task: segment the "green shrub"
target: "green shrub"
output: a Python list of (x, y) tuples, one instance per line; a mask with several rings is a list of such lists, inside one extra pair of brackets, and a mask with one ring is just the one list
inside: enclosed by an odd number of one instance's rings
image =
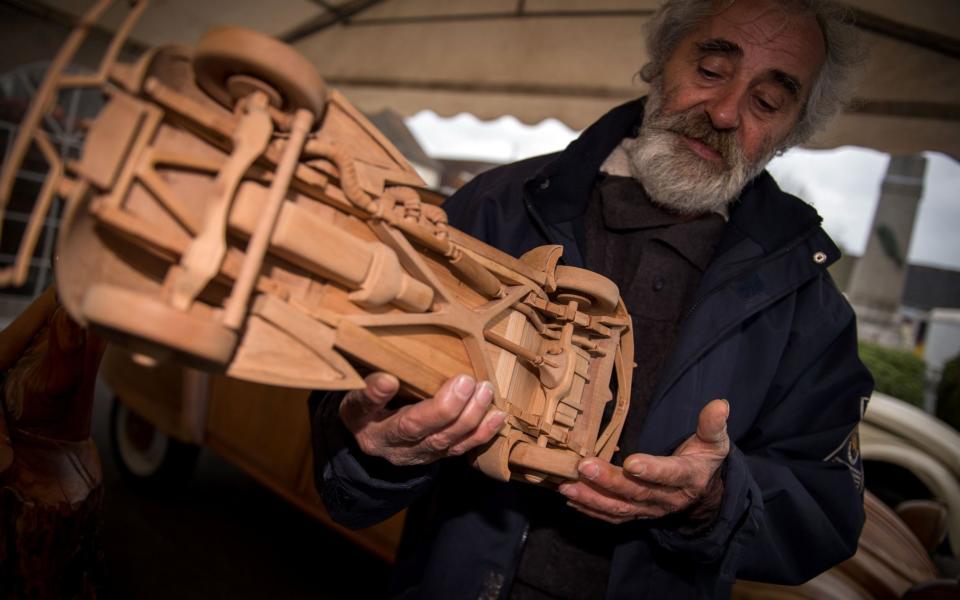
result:
[(867, 342), (860, 342), (859, 351), (861, 359), (874, 376), (876, 383), (876, 391), (892, 396), (921, 408), (924, 404), (923, 398), (925, 365), (923, 360), (909, 352), (891, 349)]
[(956, 429), (960, 431), (960, 354), (959, 354), (945, 364), (937, 390), (937, 400), (936, 413), (937, 417), (946, 422)]

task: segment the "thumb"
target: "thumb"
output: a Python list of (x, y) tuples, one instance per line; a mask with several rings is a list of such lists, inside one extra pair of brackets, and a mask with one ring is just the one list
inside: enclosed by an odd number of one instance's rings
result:
[(395, 376), (381, 372), (375, 372), (365, 378), (365, 388), (358, 390), (354, 390), (345, 395), (341, 402), (340, 409), (341, 416), (346, 420), (352, 420), (363, 417), (380, 410), (395, 396), (399, 389), (399, 382)]
[(708, 403), (701, 411), (699, 415), (696, 437), (704, 443), (716, 445), (726, 444), (727, 440), (727, 432), (726, 425), (730, 409), (728, 401), (724, 399), (715, 399)]
[(385, 404), (395, 396), (399, 389), (399, 380), (393, 375), (382, 372), (376, 372), (367, 376), (365, 380), (366, 386), (362, 393), (367, 398), (381, 406)]

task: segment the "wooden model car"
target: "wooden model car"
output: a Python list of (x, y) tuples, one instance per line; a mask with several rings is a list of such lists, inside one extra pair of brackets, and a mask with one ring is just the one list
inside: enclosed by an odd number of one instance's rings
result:
[[(364, 385), (357, 368), (389, 371), (399, 377), (405, 396), (428, 398), (450, 377), (463, 372), (494, 383), (494, 405), (509, 416), (497, 438), (474, 456), (475, 465), (491, 477), (549, 483), (576, 476), (576, 463), (584, 456), (612, 457), (628, 406), (633, 359), (630, 320), (614, 284), (597, 274), (561, 265), (561, 246), (544, 246), (515, 259), (447, 225), (443, 210), (427, 202), (421, 179), (398, 152), (341, 94), (327, 89), (311, 64), (289, 46), (255, 32), (236, 28), (214, 29), (195, 48), (164, 47), (151, 50), (129, 65), (115, 58), (145, 2), (135, 2), (95, 75), (68, 75), (64, 68), (110, 1), (101, 0), (89, 11), (57, 56), (28, 112), (0, 179), (0, 212), (5, 205), (17, 170), (31, 144), (38, 146), (51, 166), (14, 267), (0, 273), (0, 284), (21, 284), (42, 222), (54, 195), (67, 199), (57, 246), (56, 281), (63, 305), (76, 321), (131, 349), (143, 365), (169, 358), (251, 382), (311, 389), (356, 389)], [(77, 86), (99, 87), (109, 100), (90, 126), (80, 160), (62, 163), (39, 125), (57, 92)]]

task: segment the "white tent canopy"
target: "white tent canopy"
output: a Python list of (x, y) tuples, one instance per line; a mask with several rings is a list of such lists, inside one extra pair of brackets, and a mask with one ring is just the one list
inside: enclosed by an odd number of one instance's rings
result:
[[(655, 0), (331, 0), (156, 0), (133, 33), (133, 40), (149, 46), (167, 43), (195, 44), (202, 32), (216, 25), (233, 24), (247, 26), (288, 41), (311, 60), (327, 80), (367, 113), (391, 108), (407, 116), (427, 108), (445, 116), (467, 111), (484, 120), (510, 114), (530, 124), (552, 116), (579, 130), (614, 105), (644, 93), (646, 87), (635, 75), (645, 61), (641, 29), (659, 2)], [(816, 147), (859, 145), (897, 154), (936, 149), (960, 158), (960, 30), (960, 3), (955, 0), (847, 0), (873, 51), (856, 104), (812, 143)], [(32, 6), (53, 16), (81, 14), (89, 0), (45, 0)], [(116, 23), (122, 10), (114, 10), (105, 23), (107, 28)]]

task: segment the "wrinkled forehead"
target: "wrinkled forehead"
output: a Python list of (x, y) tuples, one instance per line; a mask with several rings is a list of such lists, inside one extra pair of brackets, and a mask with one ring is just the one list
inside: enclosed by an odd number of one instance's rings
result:
[(823, 63), (825, 56), (823, 33), (815, 17), (796, 3), (782, 0), (720, 0), (714, 3), (715, 10), (688, 36), (695, 43), (717, 40), (729, 43), (737, 48), (740, 58), (746, 66), (761, 71), (775, 71), (787, 73), (794, 77), (808, 90)]

